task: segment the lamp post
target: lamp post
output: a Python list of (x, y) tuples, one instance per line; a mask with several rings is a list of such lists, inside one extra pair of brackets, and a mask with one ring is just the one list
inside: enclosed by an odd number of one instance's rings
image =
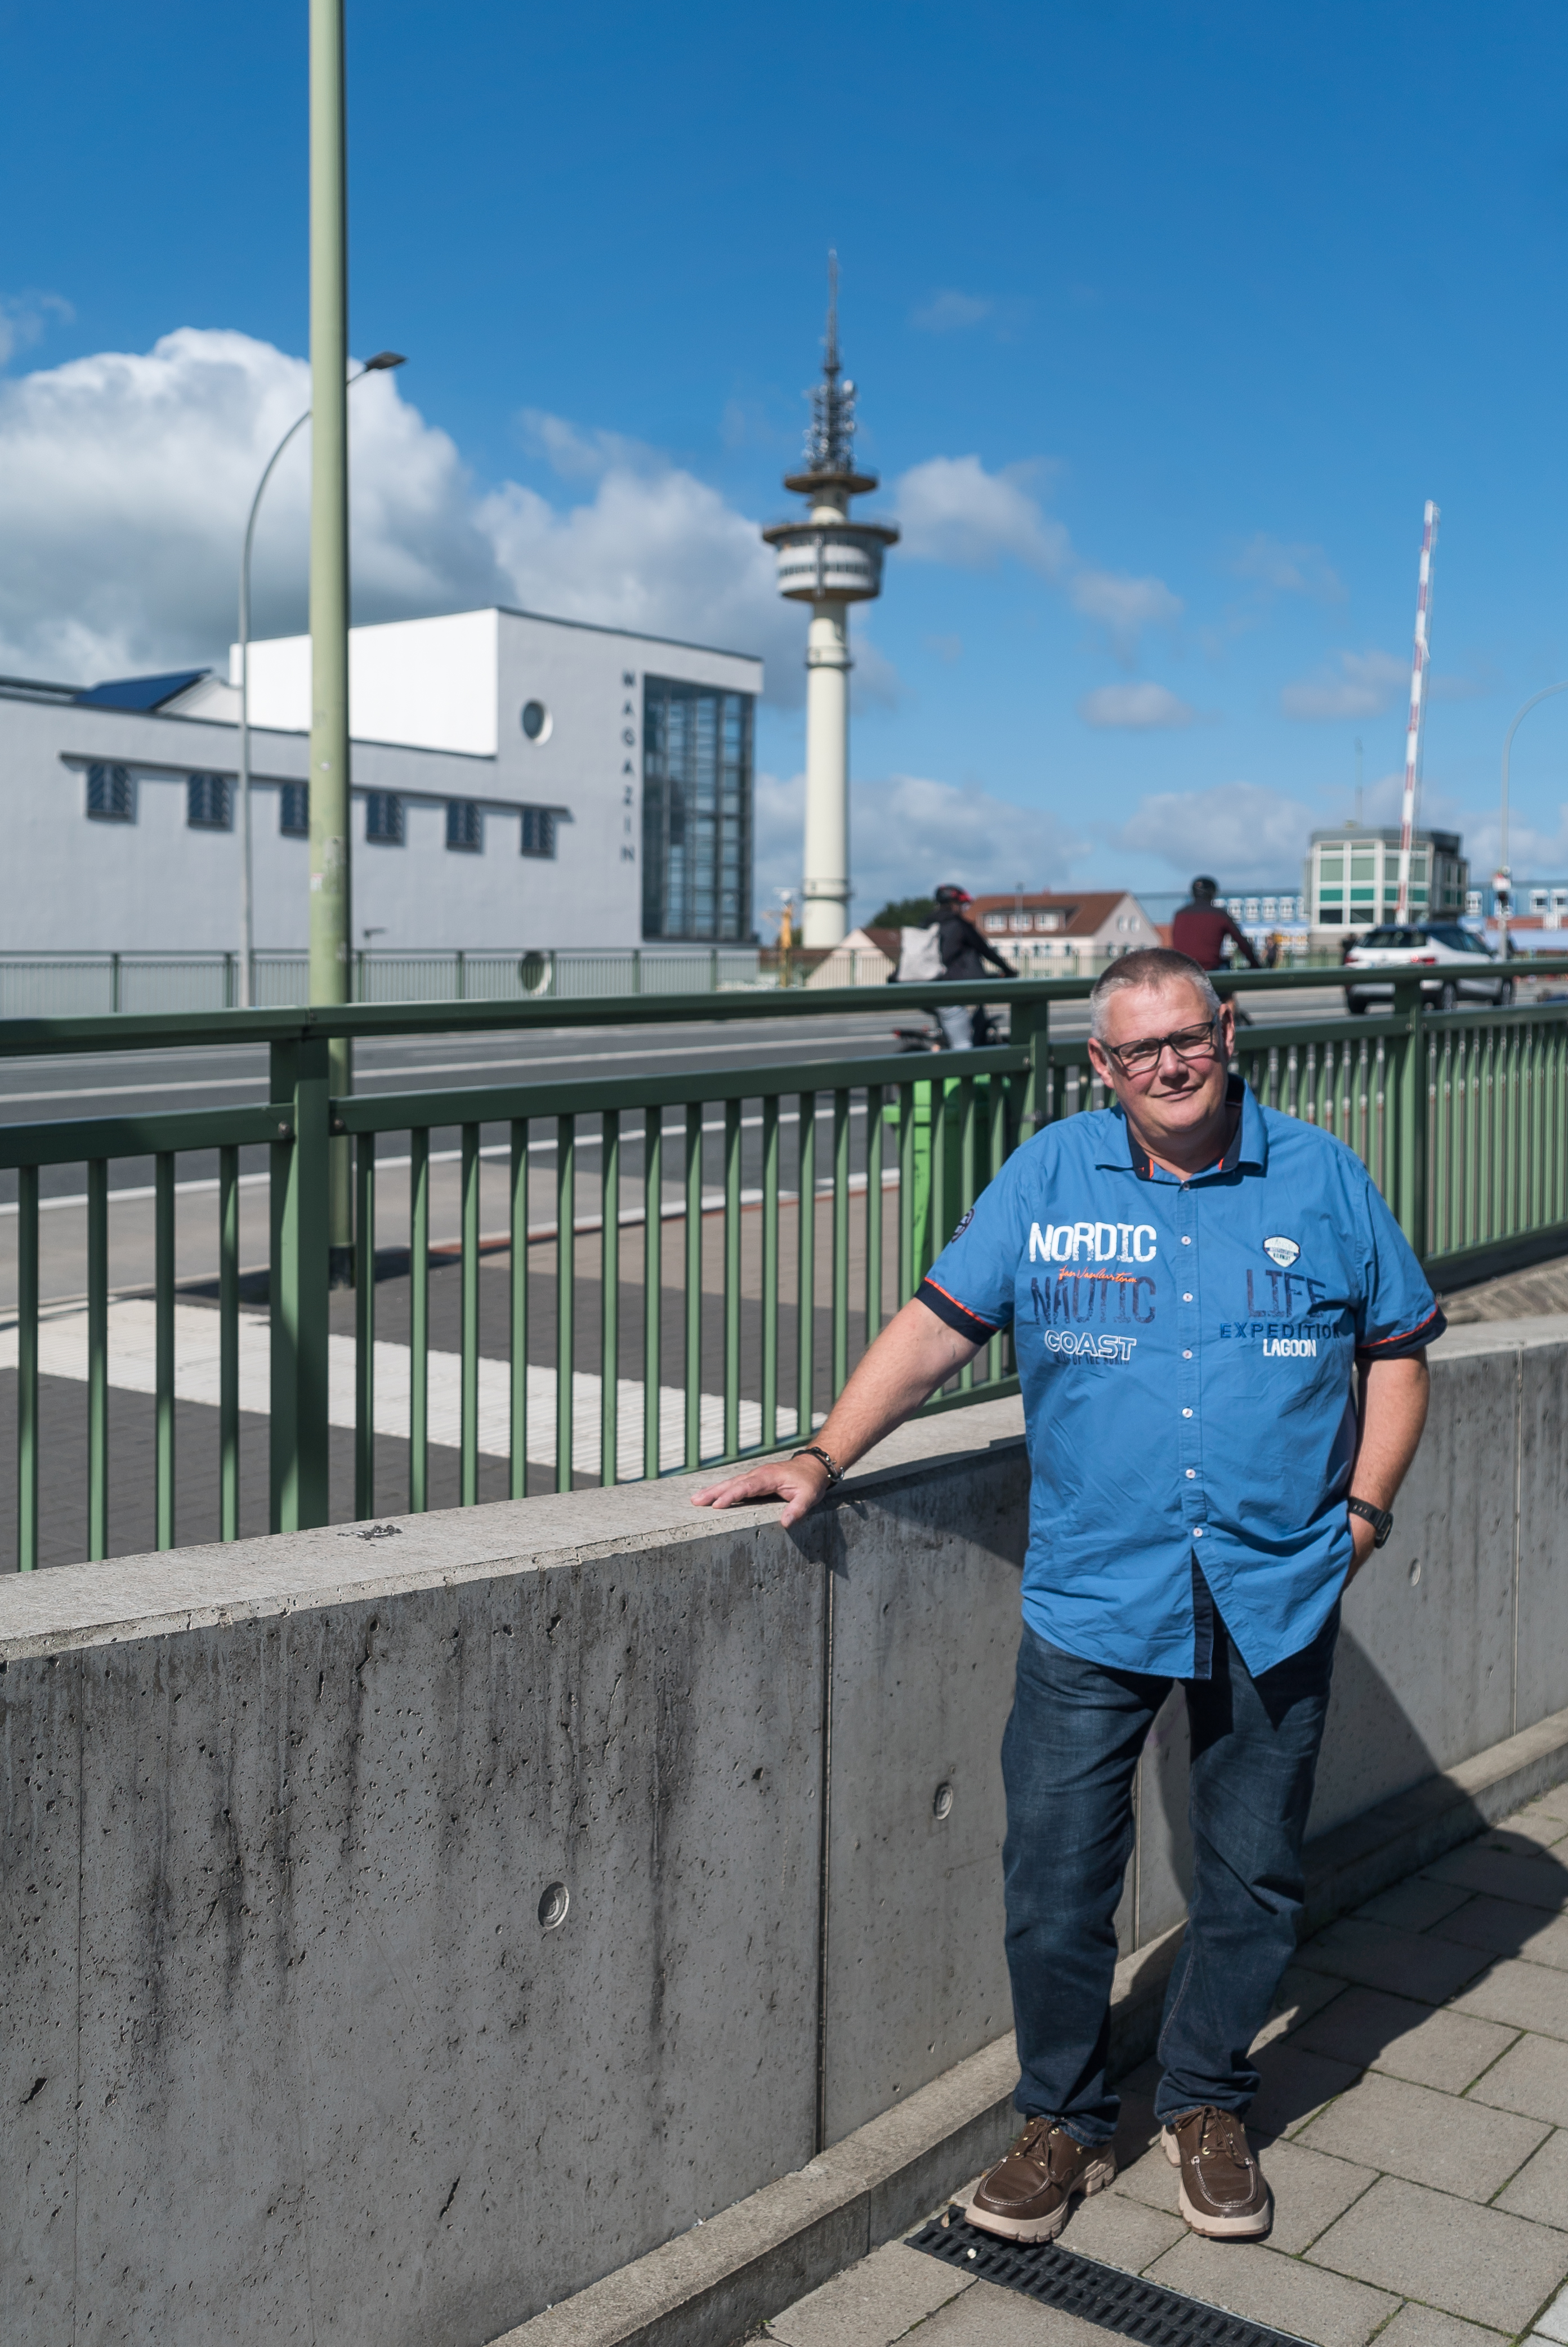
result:
[[(239, 585), (239, 809), (241, 837), (241, 1006), (250, 1008), (253, 1002), (254, 916), (248, 672), (248, 659), (251, 632), (251, 579), (253, 536), (262, 495), (276, 466), (291, 441), (311, 418), (308, 407), (285, 432), (267, 462), (251, 505), (243, 542)], [(403, 355), (385, 350), (374, 355), (348, 382), (347, 389), (371, 373), (387, 371), (406, 363)]]
[(1508, 958), (1510, 948), (1508, 921), (1512, 902), (1512, 893), (1508, 833), (1511, 750), (1514, 735), (1523, 717), (1539, 702), (1568, 688), (1568, 679), (1532, 694), (1517, 711), (1506, 733), (1501, 757), (1501, 816), (1499, 867), (1494, 878), (1494, 891), (1499, 909), (1500, 944), (1502, 958)]

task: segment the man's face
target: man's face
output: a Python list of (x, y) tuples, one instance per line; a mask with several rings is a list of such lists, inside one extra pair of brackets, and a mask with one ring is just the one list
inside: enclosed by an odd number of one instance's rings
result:
[[(1177, 979), (1163, 986), (1117, 989), (1109, 997), (1104, 1009), (1105, 1041), (1090, 1040), (1091, 1062), (1157, 1154), (1163, 1142), (1190, 1134), (1218, 1115), (1224, 1102), (1234, 1034), (1234, 1014), (1226, 1003), (1210, 1030), (1213, 1015), (1195, 986)], [(1166, 1043), (1152, 1060), (1129, 1071), (1116, 1055), (1132, 1046), (1174, 1034), (1182, 1040), (1186, 1057)]]

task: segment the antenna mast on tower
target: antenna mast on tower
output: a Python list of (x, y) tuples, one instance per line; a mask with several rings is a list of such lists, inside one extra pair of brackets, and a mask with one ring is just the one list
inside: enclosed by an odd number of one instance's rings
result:
[(1409, 919), (1411, 858), (1424, 710), (1424, 676), (1429, 661), (1431, 571), (1440, 513), (1434, 502), (1427, 500), (1424, 510), (1424, 527), (1419, 570), (1418, 607), (1415, 628), (1398, 876), (1396, 921), (1402, 924)]

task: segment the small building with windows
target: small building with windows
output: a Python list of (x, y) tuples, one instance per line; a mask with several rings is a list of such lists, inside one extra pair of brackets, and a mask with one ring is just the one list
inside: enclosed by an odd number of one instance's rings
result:
[[(1308, 929), (1315, 945), (1341, 943), (1348, 932), (1363, 931), (1392, 919), (1397, 907), (1400, 832), (1398, 828), (1374, 829), (1350, 823), (1313, 833), (1304, 876)], [(1470, 872), (1459, 835), (1435, 830), (1415, 832), (1412, 843), (1409, 906), (1409, 919), (1455, 921), (1466, 914)]]
[(1159, 931), (1135, 897), (1124, 891), (1084, 891), (1072, 893), (1020, 893), (977, 897), (971, 909), (972, 920), (1022, 976), (1069, 976), (1136, 949), (1157, 947), (1162, 942)]
[[(497, 608), (350, 631), (354, 936), (386, 949), (751, 941), (754, 711), (764, 681), (761, 661), (746, 655)], [(7, 814), (9, 853), (0, 867), (0, 950), (232, 948), (239, 941), (241, 887), (238, 648), (227, 676), (194, 668), (88, 686), (0, 678), (0, 791)], [(302, 948), (308, 940), (310, 641), (300, 637), (253, 642), (250, 653), (251, 826), (257, 948)]]

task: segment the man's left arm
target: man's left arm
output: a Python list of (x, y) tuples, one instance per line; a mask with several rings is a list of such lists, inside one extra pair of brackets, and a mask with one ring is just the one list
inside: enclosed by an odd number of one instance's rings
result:
[[(1429, 1405), (1430, 1375), (1424, 1348), (1395, 1358), (1365, 1358), (1361, 1360), (1357, 1449), (1348, 1492), (1382, 1511), (1390, 1510), (1419, 1443)], [(1373, 1549), (1374, 1528), (1358, 1515), (1349, 1517), (1355, 1553), (1348, 1580), (1353, 1580)]]

